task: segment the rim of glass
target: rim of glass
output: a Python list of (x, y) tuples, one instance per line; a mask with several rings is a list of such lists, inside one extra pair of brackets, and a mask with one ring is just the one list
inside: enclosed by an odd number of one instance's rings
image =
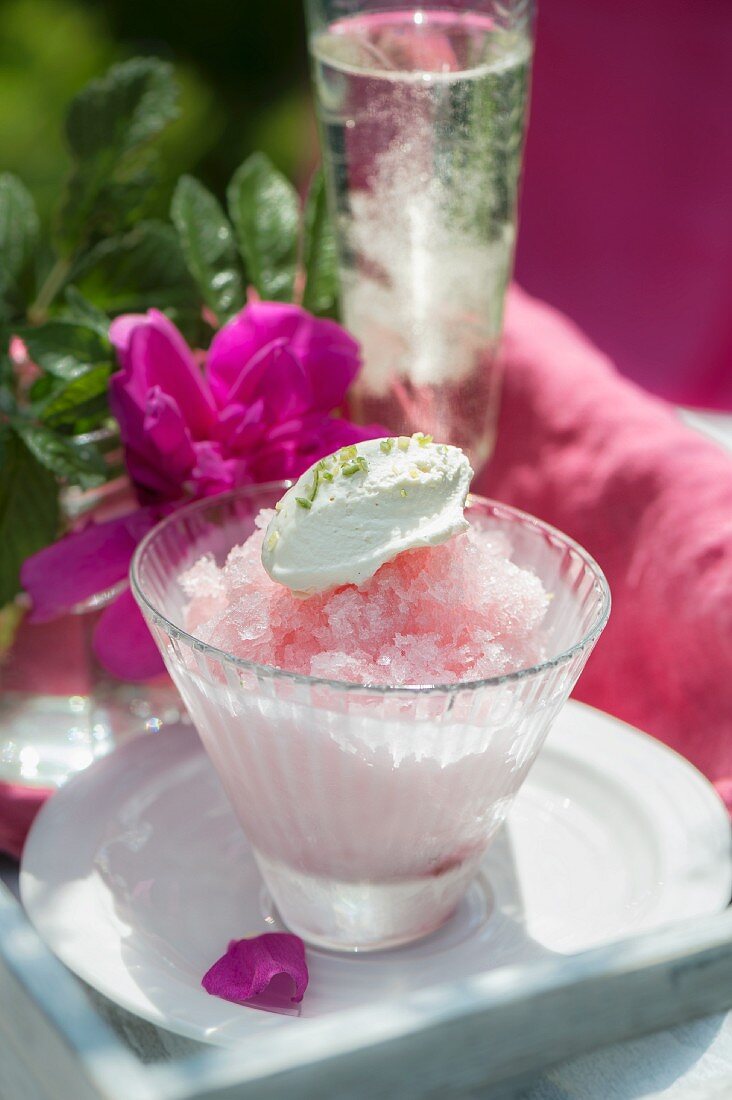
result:
[(596, 641), (607, 623), (611, 607), (611, 593), (606, 577), (597, 562), (580, 544), (557, 528), (520, 509), (474, 493), (468, 495), (468, 508), (471, 499), (492, 509), (494, 513), (518, 520), (539, 532), (551, 536), (575, 552), (594, 577), (595, 587), (600, 598), (597, 613), (591, 626), (576, 643), (553, 657), (542, 662), (493, 677), (439, 684), (373, 685), (294, 672), (242, 658), (204, 642), (175, 624), (154, 605), (143, 590), (140, 578), (141, 565), (149, 546), (164, 529), (189, 515), (216, 507), (238, 498), (278, 490), (283, 492), (294, 483), (290, 480), (279, 480), (245, 486), (193, 502), (169, 514), (147, 533), (135, 549), (130, 568), (130, 584), (136, 600), (144, 611), (173, 638), (183, 641), (193, 649), (219, 661), (224, 661), (248, 672), (312, 686), (333, 688), (342, 691), (387, 695), (402, 692), (413, 694), (452, 694), (508, 684), (537, 676), (571, 662), (574, 657)]

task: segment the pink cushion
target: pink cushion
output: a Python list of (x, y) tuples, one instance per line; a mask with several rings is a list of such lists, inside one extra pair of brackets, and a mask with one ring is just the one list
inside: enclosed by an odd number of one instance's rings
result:
[(595, 556), (609, 578), (614, 604), (610, 622), (578, 685), (577, 697), (630, 722), (681, 752), (713, 780), (732, 806), (732, 459), (725, 451), (682, 424), (673, 408), (619, 377), (608, 360), (563, 316), (514, 288), (509, 297), (505, 340), (506, 376), (496, 455), (479, 482), (480, 490), (540, 516), (573, 536)]
[(20, 857), (25, 838), (35, 816), (43, 803), (53, 792), (44, 788), (32, 788), (0, 782), (0, 852), (4, 852), (16, 858)]
[[(496, 454), (488, 470), (478, 480), (477, 489), (536, 514), (573, 536), (597, 558), (611, 583), (614, 604), (611, 620), (578, 685), (577, 697), (648, 731), (683, 754), (711, 778), (732, 808), (732, 459), (721, 449), (682, 424), (673, 408), (620, 377), (606, 358), (565, 317), (513, 287), (508, 302), (505, 341), (506, 374)], [(18, 855), (33, 816), (48, 793), (0, 783), (0, 849)]]

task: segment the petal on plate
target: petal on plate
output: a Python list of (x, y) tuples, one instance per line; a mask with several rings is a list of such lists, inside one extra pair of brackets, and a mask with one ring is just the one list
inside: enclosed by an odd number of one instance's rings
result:
[(309, 977), (303, 941), (292, 933), (265, 933), (254, 938), (231, 941), (226, 952), (208, 971), (202, 979), (202, 986), (210, 994), (235, 1003), (249, 1002), (265, 993), (275, 979), (279, 988), (283, 976), (291, 980), (290, 1001), (296, 1003), (301, 1001), (308, 985)]

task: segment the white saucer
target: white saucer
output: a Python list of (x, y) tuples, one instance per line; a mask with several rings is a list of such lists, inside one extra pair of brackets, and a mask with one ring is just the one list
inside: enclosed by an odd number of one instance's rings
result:
[[(732, 886), (729, 820), (713, 788), (692, 766), (654, 740), (601, 713), (570, 702), (560, 716), (513, 809), (510, 822), (486, 858), (483, 873), (449, 924), (422, 942), (384, 953), (343, 956), (309, 948), (310, 985), (301, 1009), (302, 1016), (316, 1017), (445, 982), (454, 982), (503, 965), (574, 952), (678, 920), (719, 911), (728, 903)], [(43, 807), (26, 844), (21, 875), (21, 897), (34, 925), (52, 950), (80, 977), (126, 1009), (163, 1027), (200, 1040), (228, 1046), (262, 1028), (298, 1026), (296, 1019), (212, 999), (200, 987), (201, 976), (231, 940), (278, 927), (248, 847), (193, 729), (179, 727), (134, 740), (74, 778)]]

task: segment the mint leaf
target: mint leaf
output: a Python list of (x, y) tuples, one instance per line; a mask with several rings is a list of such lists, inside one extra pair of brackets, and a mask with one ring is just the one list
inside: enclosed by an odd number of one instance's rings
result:
[(201, 183), (189, 176), (183, 176), (178, 183), (171, 203), (171, 215), (189, 272), (198, 285), (204, 301), (215, 314), (219, 321), (225, 321), (245, 305), (245, 297), (241, 269), (232, 227), (218, 201)]
[(107, 392), (110, 373), (110, 366), (102, 365), (93, 368), (71, 381), (56, 388), (36, 410), (43, 423), (54, 429), (72, 429), (80, 421), (86, 421), (91, 417), (101, 418), (108, 414)]
[(72, 101), (66, 118), (66, 134), (74, 164), (60, 212), (58, 229), (61, 246), (69, 253), (97, 238), (126, 226), (132, 217), (146, 210), (149, 194), (156, 184), (155, 154), (148, 146), (177, 114), (178, 90), (171, 65), (153, 58), (134, 58), (109, 70), (105, 76), (90, 83)]
[(58, 489), (55, 477), (41, 465), (9, 425), (4, 425), (0, 430), (0, 608), (12, 600), (20, 589), (19, 577), (21, 565), (26, 558), (53, 541), (57, 534), (59, 518), (58, 503)]
[(10, 173), (2, 173), (0, 177), (0, 298), (4, 301), (6, 314), (12, 314), (12, 308), (28, 298), (27, 288), (22, 287), (23, 277), (29, 271), (37, 248), (39, 229), (38, 217), (32, 197), (22, 182)]
[(38, 463), (64, 482), (84, 488), (91, 488), (104, 483), (107, 478), (107, 466), (104, 459), (93, 445), (78, 443), (71, 438), (64, 437), (46, 427), (37, 425), (25, 421), (17, 420), (13, 424), (15, 430)]
[(337, 305), (338, 280), (336, 242), (327, 208), (325, 182), (322, 172), (318, 172), (313, 179), (307, 197), (304, 214), (303, 259), (306, 277), (303, 299), (303, 306), (312, 312), (334, 314)]
[(61, 379), (70, 380), (84, 373), (93, 365), (111, 362), (111, 347), (107, 337), (99, 332), (96, 328), (66, 320), (51, 320), (40, 326), (26, 327), (18, 331), (25, 344), (32, 361), (45, 371)]
[(263, 298), (281, 301), (292, 301), (296, 268), (299, 215), (299, 202), (294, 188), (263, 154), (257, 152), (241, 165), (230, 183), (227, 194), (229, 211), (236, 230), (239, 247), (245, 261), (248, 278)]

